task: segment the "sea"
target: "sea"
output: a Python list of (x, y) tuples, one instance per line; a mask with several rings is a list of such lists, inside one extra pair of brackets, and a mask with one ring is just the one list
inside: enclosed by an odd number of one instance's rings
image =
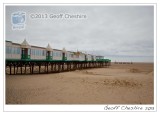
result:
[(153, 63), (154, 61), (154, 56), (105, 56), (106, 59), (110, 59), (112, 63), (113, 62), (142, 62)]

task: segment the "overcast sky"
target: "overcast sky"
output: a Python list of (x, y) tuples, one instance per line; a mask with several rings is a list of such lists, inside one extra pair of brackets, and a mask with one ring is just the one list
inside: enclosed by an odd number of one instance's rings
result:
[[(154, 10), (153, 6), (22, 6), (6, 6), (6, 39), (11, 41), (21, 43), (25, 37), (29, 44), (34, 45), (45, 47), (49, 44), (54, 49), (61, 49), (65, 46), (66, 50), (75, 51), (79, 50), (84, 52), (107, 56), (118, 56), (129, 57), (133, 56), (138, 57), (149, 57), (151, 62), (153, 61), (154, 49)], [(12, 30), (11, 16), (12, 12), (22, 11), (26, 13), (26, 26), (24, 30)], [(29, 16), (32, 14), (38, 14), (36, 13), (47, 14), (45, 13), (52, 14), (73, 14), (86, 15), (86, 18), (79, 19), (77, 18), (68, 19), (64, 18), (40, 19), (33, 19)]]

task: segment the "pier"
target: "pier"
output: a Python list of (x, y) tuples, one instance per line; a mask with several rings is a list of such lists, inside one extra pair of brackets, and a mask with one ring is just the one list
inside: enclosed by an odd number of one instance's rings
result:
[(40, 74), (57, 73), (71, 71), (86, 69), (93, 68), (97, 68), (108, 67), (112, 64), (111, 63), (109, 60), (95, 61), (56, 61), (50, 60), (52, 61), (40, 60), (6, 60), (6, 74), (13, 75), (33, 74)]

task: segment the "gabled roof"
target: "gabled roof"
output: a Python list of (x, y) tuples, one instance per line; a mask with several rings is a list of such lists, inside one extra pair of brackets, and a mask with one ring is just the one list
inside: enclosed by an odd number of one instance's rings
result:
[(21, 48), (31, 48), (31, 47), (26, 40), (25, 38), (24, 40), (21, 44)]
[(65, 53), (66, 51), (65, 47), (64, 49), (63, 47), (62, 52)]
[(48, 51), (53, 51), (53, 50), (49, 44), (48, 45), (46, 49)]

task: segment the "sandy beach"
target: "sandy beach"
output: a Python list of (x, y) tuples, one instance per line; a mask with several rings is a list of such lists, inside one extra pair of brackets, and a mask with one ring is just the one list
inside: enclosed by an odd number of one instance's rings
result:
[(82, 70), (78, 70), (70, 72), (59, 73), (53, 74), (28, 75), (6, 75), (6, 104), (154, 104), (154, 68), (153, 63), (135, 63), (133, 64), (113, 64), (108, 68), (98, 68)]

